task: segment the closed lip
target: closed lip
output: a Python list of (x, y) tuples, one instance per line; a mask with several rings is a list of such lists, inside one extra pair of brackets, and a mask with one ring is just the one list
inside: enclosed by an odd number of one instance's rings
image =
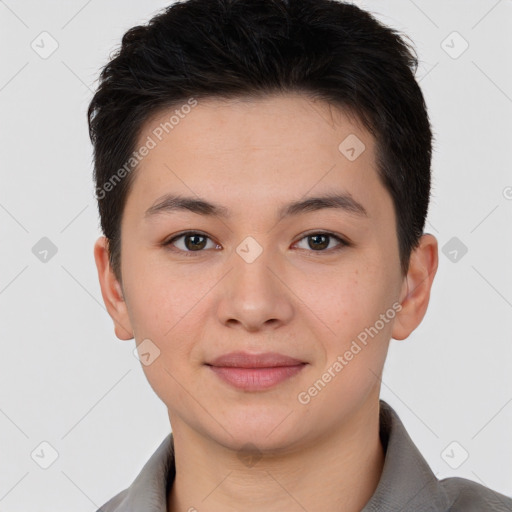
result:
[(210, 366), (223, 367), (252, 368), (268, 368), (275, 367), (296, 366), (302, 364), (306, 364), (305, 362), (285, 355), (273, 352), (269, 352), (257, 354), (253, 354), (245, 352), (239, 351), (222, 355), (218, 357), (206, 364)]

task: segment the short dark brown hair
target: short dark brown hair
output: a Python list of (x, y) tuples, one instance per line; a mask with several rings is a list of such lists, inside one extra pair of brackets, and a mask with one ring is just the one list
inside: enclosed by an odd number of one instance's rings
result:
[(152, 116), (165, 109), (187, 103), (190, 99), (213, 98), (261, 97), (274, 92), (302, 92), (355, 114), (375, 138), (379, 177), (393, 199), (402, 273), (406, 274), (411, 252), (418, 244), (424, 228), (430, 196), (432, 135), (423, 95), (415, 78), (418, 62), (414, 50), (398, 32), (380, 23), (372, 15), (352, 4), (331, 0), (187, 0), (172, 4), (144, 25), (132, 27), (123, 36), (121, 46), (101, 71), (98, 88), (88, 108), (89, 134), (94, 147), (94, 175), (102, 230), (109, 243), (110, 262), (116, 276), (120, 282), (120, 229), (123, 210), (135, 174), (125, 166), (132, 156), (143, 125)]

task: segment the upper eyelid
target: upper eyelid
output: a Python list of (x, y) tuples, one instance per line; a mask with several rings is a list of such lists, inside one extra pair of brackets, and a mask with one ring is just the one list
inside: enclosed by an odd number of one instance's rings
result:
[[(199, 235), (205, 237), (211, 241), (218, 245), (220, 245), (219, 243), (215, 241), (212, 237), (200, 231), (188, 231), (180, 233), (174, 235), (162, 243), (162, 245), (170, 245), (177, 240), (188, 235)], [(201, 251), (185, 251), (188, 252), (203, 252)]]
[[(325, 231), (319, 230), (321, 231), (315, 231), (309, 232), (301, 236), (294, 244), (299, 242), (303, 239), (309, 236), (317, 235), (326, 235), (338, 241), (340, 246), (351, 246), (352, 242), (343, 236), (329, 231)], [(320, 253), (325, 252), (329, 253), (329, 250), (322, 251), (307, 251), (310, 252), (316, 252)], [(336, 249), (335, 247), (330, 250)]]

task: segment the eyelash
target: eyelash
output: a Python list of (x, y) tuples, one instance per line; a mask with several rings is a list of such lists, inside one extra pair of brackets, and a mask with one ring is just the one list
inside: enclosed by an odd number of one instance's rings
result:
[[(313, 250), (306, 250), (307, 252), (316, 253), (326, 253), (331, 254), (339, 251), (345, 247), (349, 247), (353, 244), (341, 237), (333, 233), (324, 231), (315, 231), (303, 235), (295, 244), (307, 238), (317, 235), (323, 235), (340, 243), (334, 248), (315, 251)], [(189, 235), (198, 235), (211, 240), (211, 238), (204, 233), (197, 231), (187, 231), (177, 235), (163, 243), (162, 245), (173, 252), (178, 252), (187, 257), (195, 257), (197, 253), (205, 252), (205, 249), (196, 251), (183, 250), (174, 248), (172, 244), (179, 239)]]

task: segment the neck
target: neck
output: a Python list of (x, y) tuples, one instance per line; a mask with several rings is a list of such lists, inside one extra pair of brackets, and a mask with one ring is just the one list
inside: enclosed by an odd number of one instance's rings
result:
[(176, 477), (168, 497), (168, 512), (183, 512), (207, 510), (211, 512), (259, 511), (308, 510), (359, 512), (373, 495), (381, 475), (384, 462), (384, 452), (379, 436), (379, 409), (377, 401), (357, 412), (342, 430), (330, 433), (312, 443), (284, 456), (266, 455), (249, 467), (240, 460), (236, 451), (230, 450), (199, 434), (182, 423), (173, 421), (173, 432), (175, 451)]

